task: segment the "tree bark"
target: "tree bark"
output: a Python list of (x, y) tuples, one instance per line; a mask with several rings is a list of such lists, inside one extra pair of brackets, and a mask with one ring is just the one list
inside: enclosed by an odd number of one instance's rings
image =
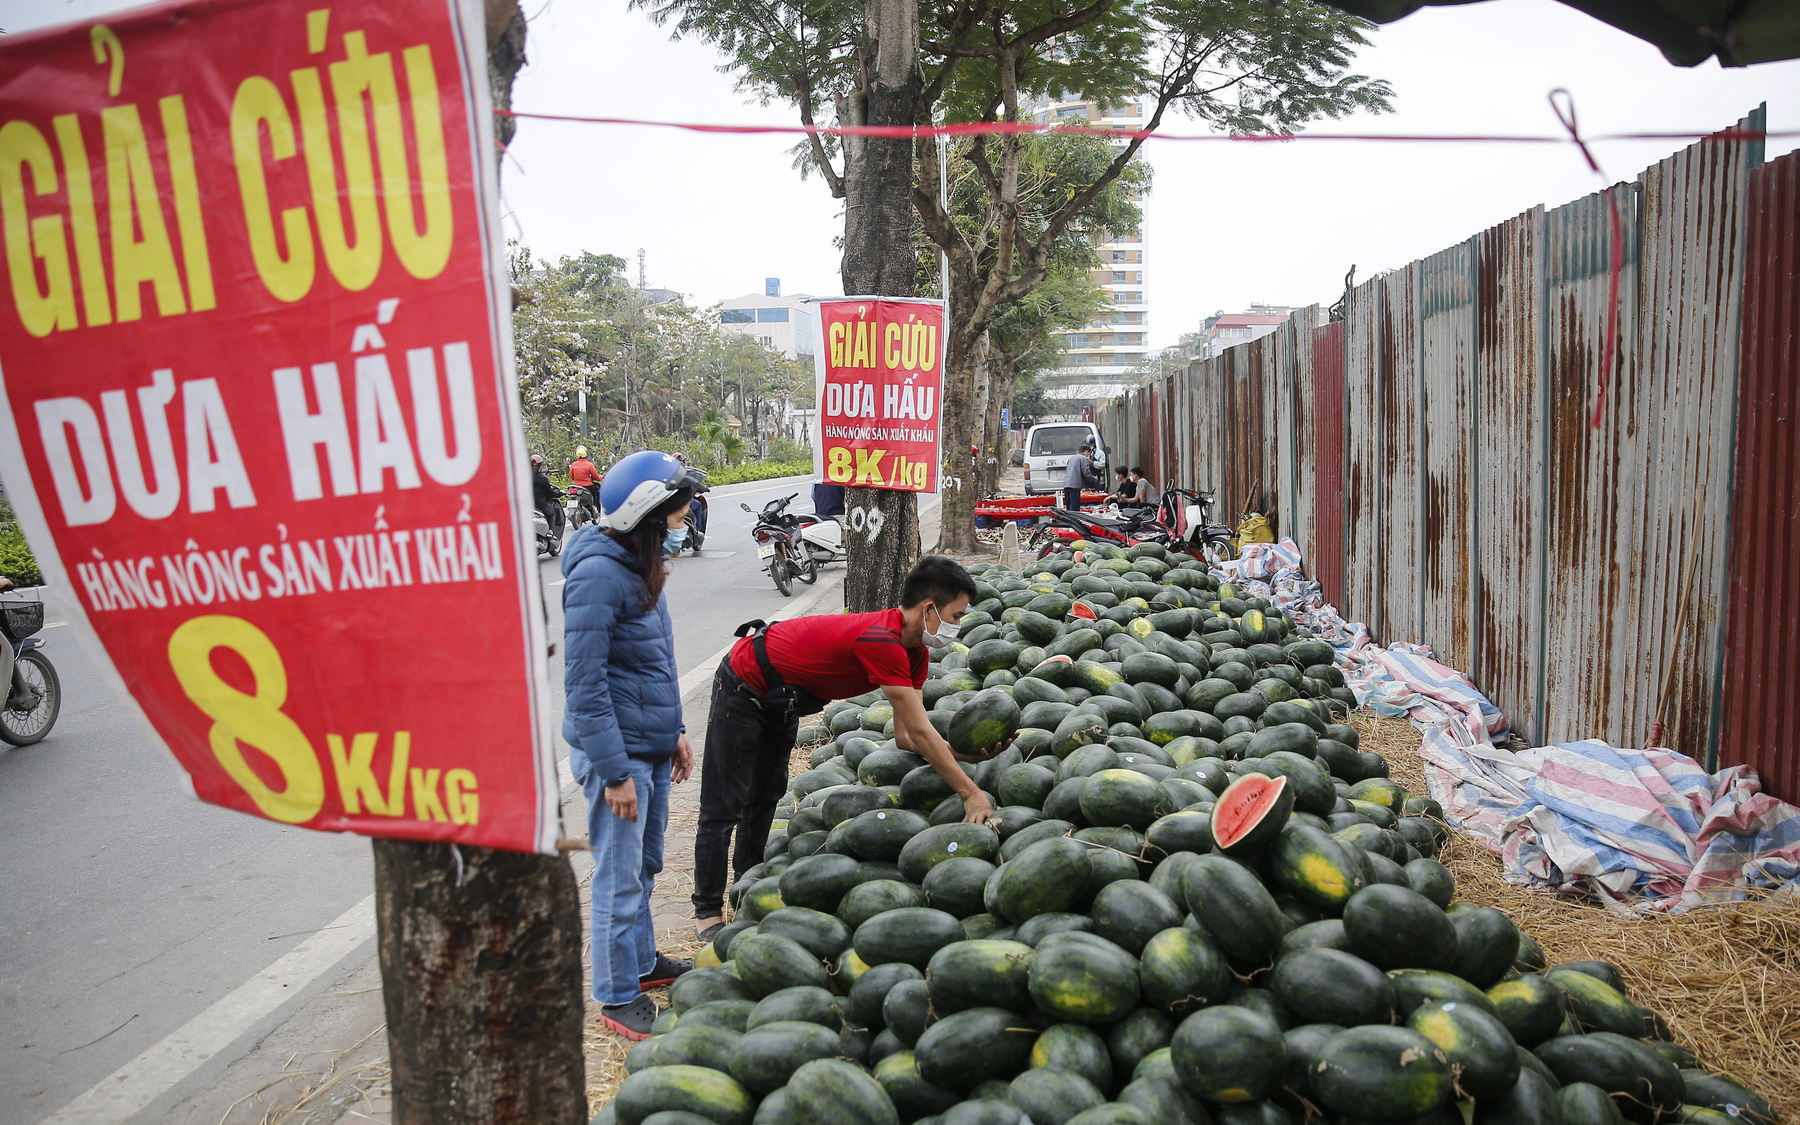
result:
[[(525, 62), (526, 20), (517, 0), (485, 0), (485, 21), (488, 50), (488, 70), (493, 106), (498, 109), (510, 109), (513, 80)], [(516, 120), (509, 116), (496, 115), (494, 124), (497, 138), (503, 147), (510, 144), (516, 132)]]
[(392, 1071), (393, 1125), (581, 1125), (587, 1118), (582, 1038), (584, 1004), (581, 959), (582, 930), (574, 875), (566, 858), (390, 840), (374, 840), (378, 942)]
[[(871, 138), (846, 139), (845, 198), (845, 240), (841, 271), (845, 295), (914, 296), (917, 264), (912, 242), (914, 165), (911, 139)], [(846, 507), (847, 572), (844, 603), (850, 612), (866, 612), (898, 606), (902, 581), (920, 552), (917, 496), (911, 492), (857, 488), (848, 491)], [(919, 64), (919, 17), (917, 0), (865, 0), (865, 86), (849, 108), (853, 122), (875, 125), (914, 125), (924, 79)], [(953, 453), (942, 412), (939, 419), (942, 448)], [(878, 515), (876, 534), (870, 534), (870, 520)]]
[[(970, 475), (969, 448), (982, 429), (977, 414), (978, 379), (984, 374), (983, 330), (969, 331), (970, 321), (960, 316), (949, 335), (944, 381), (942, 425), (946, 467), (943, 482), (939, 550), (969, 555), (978, 549), (974, 525), (974, 508), (980, 481)], [(953, 308), (970, 309), (975, 298), (973, 287), (954, 284)]]

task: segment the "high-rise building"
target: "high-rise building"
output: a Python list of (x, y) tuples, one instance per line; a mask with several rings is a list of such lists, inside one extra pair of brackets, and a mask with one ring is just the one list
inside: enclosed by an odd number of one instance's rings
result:
[[(1099, 264), (1093, 280), (1109, 294), (1108, 306), (1086, 326), (1059, 333), (1065, 348), (1062, 366), (1045, 374), (1041, 379), (1051, 398), (1076, 404), (1114, 397), (1131, 382), (1128, 373), (1149, 355), (1147, 235), (1141, 231), (1098, 246)], [(1043, 122), (1068, 122), (1081, 119), (1098, 126), (1125, 131), (1139, 130), (1145, 124), (1144, 105), (1141, 99), (1106, 108), (1092, 102), (1044, 102), (1034, 107), (1034, 117)]]
[(723, 301), (719, 320), (724, 329), (753, 337), (762, 344), (792, 359), (812, 360), (816, 330), (816, 311), (811, 306), (813, 298), (804, 294), (782, 296), (779, 278), (766, 278), (763, 294), (748, 294)]

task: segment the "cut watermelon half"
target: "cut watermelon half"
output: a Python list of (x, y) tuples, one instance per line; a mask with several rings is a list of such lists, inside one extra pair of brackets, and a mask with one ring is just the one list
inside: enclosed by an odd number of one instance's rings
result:
[(1285, 776), (1272, 778), (1258, 773), (1249, 773), (1238, 778), (1220, 795), (1212, 814), (1211, 828), (1219, 850), (1228, 855), (1244, 854), (1259, 851), (1272, 844), (1290, 817), (1295, 801)]
[(1097, 620), (1097, 615), (1092, 607), (1082, 602), (1075, 602), (1070, 608), (1070, 616), (1091, 620)]

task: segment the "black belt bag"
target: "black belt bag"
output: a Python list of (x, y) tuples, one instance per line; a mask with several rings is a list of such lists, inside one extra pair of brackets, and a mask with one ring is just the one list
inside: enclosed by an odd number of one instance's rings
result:
[(738, 625), (734, 635), (741, 638), (747, 636), (751, 638), (753, 652), (764, 683), (764, 689), (760, 696), (761, 703), (765, 710), (780, 715), (808, 714), (820, 709), (825, 702), (801, 688), (787, 683), (775, 669), (767, 653), (766, 640), (771, 625), (765, 621), (758, 619)]

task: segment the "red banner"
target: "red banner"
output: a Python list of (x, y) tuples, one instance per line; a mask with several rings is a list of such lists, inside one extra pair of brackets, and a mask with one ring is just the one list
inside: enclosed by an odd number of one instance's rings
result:
[(451, 0), (212, 0), (142, 8), (108, 20), (0, 39), (0, 220), (7, 258), (0, 307), (0, 472), (52, 588), (206, 801), (307, 828), (538, 851), (554, 850), (558, 788), (545, 702), (545, 641), (513, 376), (506, 281), (493, 227), (495, 176), (481, 7)]
[(819, 302), (820, 341), (815, 353), (821, 435), (815, 446), (815, 473), (830, 483), (929, 493), (938, 491), (940, 427), (944, 341), (944, 307), (942, 301), (904, 298), (859, 297)]

